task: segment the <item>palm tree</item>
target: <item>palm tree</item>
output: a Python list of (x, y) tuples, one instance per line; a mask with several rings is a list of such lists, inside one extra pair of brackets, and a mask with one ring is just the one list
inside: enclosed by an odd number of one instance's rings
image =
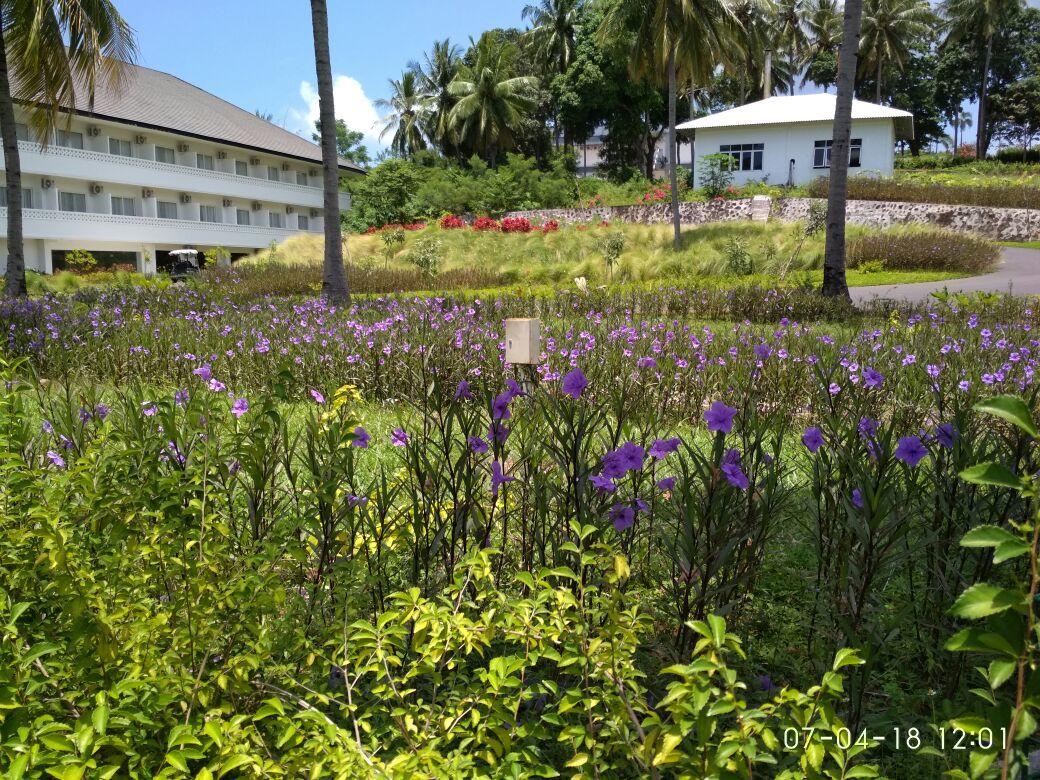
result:
[(947, 35), (943, 45), (966, 41), (974, 44), (982, 64), (977, 94), (979, 106), (976, 130), (976, 154), (980, 159), (985, 157), (988, 146), (987, 121), (988, 81), (990, 72), (994, 37), (1003, 29), (1013, 15), (1024, 6), (1022, 0), (944, 0), (940, 5), (940, 12), (946, 21)]
[(723, 60), (738, 23), (727, 0), (623, 0), (610, 8), (603, 21), (599, 34), (604, 40), (630, 43), (629, 62), (633, 76), (660, 84), (662, 72), (665, 76), (668, 98), (668, 161), (675, 249), (680, 249), (680, 224), (676, 159), (676, 122), (677, 80), (681, 73), (685, 83), (707, 83), (718, 61)]
[[(772, 0), (736, 0), (731, 6), (739, 31), (739, 46), (731, 47), (732, 55), (726, 67), (740, 84), (738, 99), (741, 104), (751, 99), (757, 99), (761, 92), (757, 88), (763, 81), (766, 58), (766, 51), (774, 48), (772, 20), (776, 10)], [(783, 71), (781, 63), (770, 57), (772, 72)], [(778, 85), (771, 72), (770, 79), (774, 88)]]
[[(792, 74), (797, 72), (803, 62), (808, 45), (808, 38), (806, 34), (804, 22), (804, 0), (780, 0), (777, 6), (775, 23), (776, 27), (776, 38), (786, 54), (790, 70)], [(789, 94), (794, 95), (794, 80), (792, 77), (789, 88)]]
[(876, 101), (881, 103), (884, 68), (888, 64), (902, 72), (911, 55), (911, 45), (927, 36), (936, 20), (926, 0), (866, 0), (864, 5), (859, 54), (860, 77), (872, 72), (876, 81)]
[(953, 142), (953, 149), (955, 153), (960, 143), (959, 140), (963, 131), (971, 127), (973, 123), (972, 115), (968, 112), (958, 108), (957, 114), (952, 119), (951, 124), (954, 131)]
[[(821, 56), (836, 55), (842, 36), (842, 16), (836, 0), (812, 0), (805, 12), (804, 23), (807, 30), (809, 43), (805, 58), (810, 65)], [(811, 66), (801, 81), (802, 87), (810, 79)], [(830, 82), (820, 85), (826, 88)]]
[(449, 39), (434, 42), (432, 51), (424, 55), (424, 64), (411, 67), (417, 74), (423, 98), (423, 115), (425, 119), (425, 133), (432, 142), (437, 145), (445, 156), (450, 156), (457, 145), (454, 130), (449, 121), (449, 114), (456, 100), (450, 93), (450, 85), (457, 75), (461, 59), (461, 48), (451, 43)]
[(845, 267), (845, 239), (847, 195), (847, 179), (851, 130), (851, 117), (862, 14), (862, 0), (845, 0), (842, 40), (838, 56), (837, 93), (830, 162), (830, 177), (828, 193), (826, 238), (822, 295), (849, 298)]
[(463, 64), (450, 87), (450, 94), (458, 100), (449, 115), (449, 123), (457, 129), (458, 137), (471, 143), (474, 148), (482, 150), (486, 160), (493, 167), (500, 150), (513, 148), (515, 141), (515, 131), (523, 119), (525, 113), (534, 109), (536, 104), (534, 93), (540, 83), (535, 76), (515, 76), (516, 46), (492, 32), (485, 32), (471, 48), (472, 65)]
[(413, 68), (404, 72), (399, 80), (390, 79), (391, 95), (390, 99), (378, 99), (375, 106), (391, 111), (384, 119), (384, 128), (379, 137), (394, 133), (390, 146), (394, 153), (403, 157), (412, 156), (415, 152), (426, 148), (426, 142), (423, 136), (422, 127), (425, 111), (425, 97), (419, 87), (419, 77)]
[(339, 170), (331, 61), (329, 49), (328, 21), (326, 0), (311, 0), (311, 11), (319, 101), (320, 138), (323, 164), (324, 212), (323, 220), (325, 240), (322, 291), (324, 298), (336, 304), (347, 304), (350, 298), (348, 282), (344, 265), (339, 205)]
[(62, 0), (55, 2), (48, 0), (0, 0), (0, 129), (5, 157), (8, 206), (6, 293), (11, 296), (26, 296), (23, 235), (21, 170), (14, 110), (15, 100), (25, 106), (36, 137), (45, 145), (60, 121), (68, 121), (69, 114), (62, 115), (61, 108), (74, 106), (81, 92), (91, 104), (99, 81), (119, 88), (127, 75), (124, 65), (137, 55), (133, 32), (110, 0)]
[(531, 42), (536, 60), (544, 67), (547, 72), (563, 73), (571, 63), (575, 52), (578, 17), (582, 0), (539, 0), (538, 5), (526, 5), (522, 12), (522, 18), (531, 21), (532, 27), (526, 34)]

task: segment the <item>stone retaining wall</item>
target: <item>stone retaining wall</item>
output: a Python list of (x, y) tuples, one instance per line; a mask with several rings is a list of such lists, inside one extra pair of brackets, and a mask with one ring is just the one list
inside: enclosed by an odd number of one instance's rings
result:
[[(853, 201), (847, 204), (847, 221), (851, 224), (882, 227), (904, 224), (924, 224), (956, 231), (973, 233), (1002, 241), (1040, 241), (1040, 210), (880, 201)], [(650, 224), (671, 222), (670, 204), (658, 203), (613, 207), (559, 209), (513, 212), (506, 216), (521, 216), (543, 222), (552, 218), (562, 223), (585, 223), (606, 220), (613, 222)], [(731, 200), (680, 204), (680, 221), (687, 226), (720, 221), (751, 220), (751, 199)], [(780, 198), (772, 204), (772, 216), (782, 221), (796, 221), (805, 218), (812, 200), (805, 198)]]

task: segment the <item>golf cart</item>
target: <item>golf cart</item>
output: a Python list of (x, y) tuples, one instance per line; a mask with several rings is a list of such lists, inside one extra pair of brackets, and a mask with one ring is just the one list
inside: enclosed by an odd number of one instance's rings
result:
[(189, 276), (197, 274), (200, 269), (198, 261), (198, 250), (186, 248), (184, 249), (173, 250), (168, 253), (174, 258), (174, 262), (170, 272), (170, 278), (174, 281), (183, 281)]

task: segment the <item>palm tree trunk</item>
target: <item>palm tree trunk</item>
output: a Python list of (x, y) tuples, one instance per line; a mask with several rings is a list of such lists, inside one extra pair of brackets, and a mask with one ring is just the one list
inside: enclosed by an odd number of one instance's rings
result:
[[(13, 99), (11, 93), (6, 53), (6, 44), (2, 32), (4, 19), (0, 18), (0, 133), (2, 137), (6, 172), (7, 206), (7, 236), (6, 295), (13, 297), (25, 297), (27, 293), (24, 258), (21, 171)], [(0, 15), (5, 12), (0, 3)]]
[(676, 158), (676, 109), (677, 97), (675, 49), (674, 43), (669, 49), (667, 62), (668, 80), (668, 163), (671, 192), (672, 217), (674, 233), (674, 247), (677, 252), (680, 247), (680, 223), (678, 185)]
[(827, 226), (822, 295), (849, 297), (845, 264), (846, 247), (845, 242), (847, 195), (847, 180), (851, 131), (851, 115), (862, 13), (862, 0), (846, 0), (844, 13), (843, 36), (837, 80), (837, 92), (830, 164), (830, 176), (828, 192)]
[(325, 239), (322, 293), (327, 300), (336, 304), (347, 304), (351, 298), (343, 260), (342, 239), (339, 205), (339, 173), (336, 140), (336, 129), (328, 30), (328, 21), (326, 0), (311, 0), (312, 23), (319, 98), (319, 114), (323, 169), (324, 201), (324, 235)]
[(876, 70), (876, 102), (880, 105), (882, 98), (882, 60), (879, 55)]
[(976, 159), (985, 159), (988, 145), (986, 134), (986, 105), (988, 98), (988, 78), (991, 64), (992, 48), (992, 36), (987, 36), (985, 48), (979, 95), (979, 105), (977, 126)]

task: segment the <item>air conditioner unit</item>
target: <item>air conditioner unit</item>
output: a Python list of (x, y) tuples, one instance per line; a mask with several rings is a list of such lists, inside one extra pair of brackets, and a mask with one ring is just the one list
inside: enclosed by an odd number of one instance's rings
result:
[(186, 153), (189, 149), (188, 144), (182, 142), (177, 144), (177, 151), (182, 153)]
[(154, 197), (154, 190), (149, 188), (142, 188), (142, 197), (146, 199)]
[(316, 218), (320, 215), (318, 209), (310, 209), (310, 210), (309, 214), (311, 218)]
[(187, 193), (182, 193), (180, 196), (180, 202), (183, 204), (188, 204), (192, 202), (192, 196)]
[(143, 145), (146, 141), (146, 137), (143, 135), (136, 135), (134, 139), (134, 143), (138, 145)]
[(222, 200), (223, 207), (228, 208), (226, 207), (231, 207), (232, 203), (231, 199), (226, 198)]
[(252, 165), (256, 166), (260, 165), (261, 161), (259, 157), (251, 157), (249, 161), (250, 165)]
[(254, 201), (251, 205), (252, 211), (259, 211), (263, 209), (263, 204), (258, 201)]
[(227, 159), (227, 152), (223, 150), (218, 150), (217, 155), (217, 159), (223, 160)]
[(282, 163), (281, 168), (282, 171), (286, 171), (286, 172), (290, 170), (290, 164), (286, 163)]
[(286, 214), (291, 214), (295, 213), (295, 207), (291, 206), (286, 206)]
[(89, 186), (89, 190), (91, 194), (98, 195), (103, 192), (103, 185), (96, 183), (91, 183)]
[(53, 179), (47, 178), (43, 178), (41, 181), (41, 185), (42, 189), (50, 189), (54, 183)]
[(87, 134), (92, 137), (96, 137), (100, 136), (101, 132), (100, 128), (96, 126), (90, 126), (87, 130)]

